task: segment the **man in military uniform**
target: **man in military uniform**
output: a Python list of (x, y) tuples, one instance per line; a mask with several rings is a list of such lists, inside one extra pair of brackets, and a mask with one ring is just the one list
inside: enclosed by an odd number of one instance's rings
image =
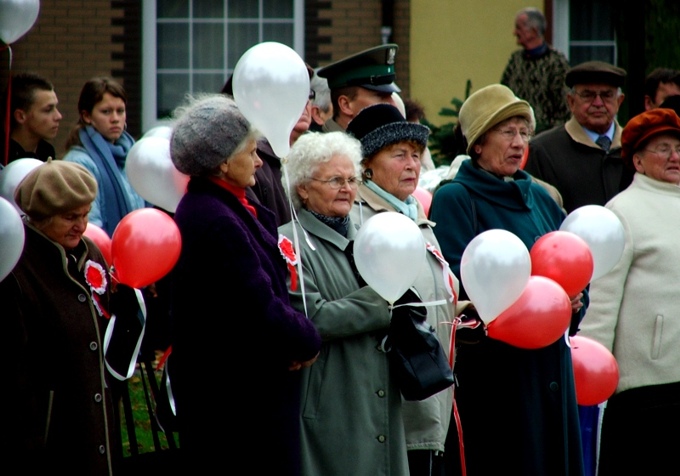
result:
[(397, 44), (385, 44), (362, 51), (319, 69), (316, 74), (320, 77), (326, 78), (331, 92), (331, 101), (333, 108), (333, 117), (325, 122), (323, 132), (338, 131), (344, 131), (351, 120), (364, 108), (370, 105), (381, 103), (386, 103), (396, 106), (392, 94), (400, 92), (400, 88), (394, 83), (395, 77), (395, 58), (398, 48)]

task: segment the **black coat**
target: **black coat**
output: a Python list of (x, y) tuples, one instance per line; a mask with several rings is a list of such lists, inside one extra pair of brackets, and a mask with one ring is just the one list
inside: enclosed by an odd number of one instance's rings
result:
[[(118, 441), (119, 427), (114, 415), (110, 387), (116, 383), (107, 378), (103, 357), (103, 340), (108, 320), (97, 312), (92, 301), (92, 293), (83, 274), (86, 261), (91, 260), (106, 268), (105, 260), (96, 246), (85, 237), (75, 252), (66, 254), (63, 249), (30, 226), (25, 225), (25, 249), (13, 272), (0, 283), (0, 315), (4, 324), (0, 342), (0, 360), (3, 364), (3, 399), (5, 406), (3, 421), (2, 461), (0, 473), (19, 471), (23, 474), (62, 474), (91, 476), (111, 474), (112, 465), (119, 448)], [(101, 297), (101, 306), (108, 309), (108, 289)]]

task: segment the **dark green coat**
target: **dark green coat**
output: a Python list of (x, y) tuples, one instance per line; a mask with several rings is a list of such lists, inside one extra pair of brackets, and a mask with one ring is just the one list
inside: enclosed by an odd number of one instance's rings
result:
[[(457, 378), (456, 399), (462, 423), (468, 476), (507, 474), (539, 476), (584, 475), (577, 405), (575, 395), (570, 350), (563, 338), (547, 347), (536, 350), (519, 349), (488, 337), (475, 344), (458, 344), (454, 370)], [(434, 230), (444, 255), (459, 278), (461, 257), (466, 246), (475, 236), (489, 229), (504, 229), (517, 235), (529, 249), (538, 238), (547, 233), (558, 229), (565, 214), (542, 187), (532, 182), (529, 175), (522, 171), (516, 173), (513, 181), (504, 181), (476, 167), (469, 160), (463, 162), (454, 180), (436, 191), (431, 208), (431, 219), (437, 223)], [(459, 445), (454, 441), (449, 451), (457, 451)], [(462, 282), (461, 299), (465, 298)]]

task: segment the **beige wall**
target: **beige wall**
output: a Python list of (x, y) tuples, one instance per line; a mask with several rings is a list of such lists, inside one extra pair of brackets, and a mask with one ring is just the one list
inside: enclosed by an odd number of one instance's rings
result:
[[(418, 100), (424, 105), (428, 120), (438, 125), (451, 120), (437, 115), (441, 108), (450, 106), (451, 99), (456, 97), (464, 100), (466, 80), (470, 79), (472, 83), (472, 92), (490, 84), (499, 82), (504, 68), (511, 53), (519, 47), (512, 33), (514, 28), (514, 18), (517, 11), (532, 4), (522, 0), (411, 0), (411, 12), (410, 89), (412, 98)], [(535, 2), (535, 6), (542, 9), (542, 2)]]

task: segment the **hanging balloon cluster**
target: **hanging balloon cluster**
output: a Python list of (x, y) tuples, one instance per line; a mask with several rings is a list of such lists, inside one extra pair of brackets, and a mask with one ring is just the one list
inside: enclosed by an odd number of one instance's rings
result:
[[(461, 261), (461, 281), (486, 326), (488, 336), (520, 348), (533, 349), (544, 347), (561, 338), (569, 328), (572, 311), (570, 300), (578, 296), (591, 282), (612, 270), (622, 255), (625, 242), (625, 233), (621, 223), (614, 213), (602, 206), (589, 205), (575, 210), (567, 216), (559, 230), (546, 234), (536, 241), (529, 252), (518, 237), (504, 230), (489, 230), (476, 236), (465, 249)], [(576, 336), (571, 339), (578, 402), (584, 405), (600, 403), (613, 394), (618, 381), (618, 369), (613, 355), (603, 346), (589, 339)]]
[[(0, 0), (0, 41), (5, 44), (0, 50), (7, 48), (9, 55), (8, 77), (11, 78), (12, 64), (12, 50), (10, 45), (28, 32), (37, 20), (39, 12), (39, 0)], [(5, 128), (3, 132), (5, 138), (3, 154), (4, 159), (3, 164), (7, 165), (8, 159), (10, 124), (10, 112), (11, 80), (8, 84), (6, 101), (7, 107), (5, 114)]]

